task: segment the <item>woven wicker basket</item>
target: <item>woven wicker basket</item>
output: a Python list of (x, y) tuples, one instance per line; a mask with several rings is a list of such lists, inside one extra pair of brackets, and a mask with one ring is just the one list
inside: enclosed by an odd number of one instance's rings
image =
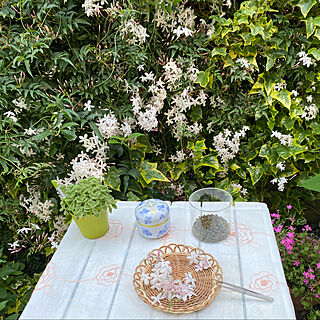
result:
[[(172, 313), (190, 313), (201, 309), (210, 304), (217, 295), (220, 290), (220, 286), (215, 285), (214, 279), (223, 281), (222, 272), (221, 268), (216, 260), (209, 254), (200, 249), (180, 244), (170, 244), (166, 246), (163, 246), (150, 252), (147, 258), (141, 261), (139, 265), (136, 268), (133, 278), (133, 283), (135, 290), (140, 298), (146, 303), (159, 310)], [(181, 299), (174, 299), (169, 302), (166, 298), (160, 301), (162, 305), (158, 304), (152, 305), (153, 300), (150, 296), (156, 296), (161, 292), (156, 289), (151, 289), (151, 285), (145, 285), (141, 280), (141, 275), (143, 272), (150, 273), (152, 269), (152, 264), (156, 261), (157, 257), (161, 257), (166, 261), (170, 261), (172, 269), (172, 275), (175, 280), (185, 278), (185, 273), (190, 272), (192, 276), (196, 281), (196, 286), (194, 290), (196, 295), (193, 296), (185, 302)], [(193, 250), (200, 256), (205, 256), (212, 265), (210, 268), (200, 271), (196, 271), (194, 265), (190, 265), (190, 260), (187, 258)]]

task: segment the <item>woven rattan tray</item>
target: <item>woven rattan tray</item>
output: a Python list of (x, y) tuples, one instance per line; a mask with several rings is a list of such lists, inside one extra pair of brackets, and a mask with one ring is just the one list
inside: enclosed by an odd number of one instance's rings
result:
[[(217, 261), (209, 254), (200, 249), (180, 244), (168, 244), (170, 245), (160, 247), (151, 251), (146, 259), (142, 260), (136, 268), (133, 278), (133, 283), (135, 290), (140, 298), (146, 303), (158, 310), (173, 313), (189, 313), (200, 310), (210, 304), (217, 295), (220, 290), (220, 286), (215, 285), (215, 279), (218, 280), (223, 281), (222, 270)], [(169, 302), (166, 298), (161, 301), (162, 305), (158, 304), (152, 305), (152, 296), (157, 296), (160, 292), (156, 289), (151, 289), (151, 285), (145, 285), (141, 280), (141, 276), (143, 272), (150, 273), (152, 269), (152, 264), (156, 261), (157, 257), (161, 257), (166, 261), (170, 261), (172, 269), (172, 275), (174, 279), (182, 279), (187, 272), (190, 272), (192, 276), (196, 281), (196, 287), (194, 291), (196, 295), (192, 297), (185, 302), (181, 299), (174, 299)], [(187, 258), (193, 250), (200, 256), (205, 256), (213, 264), (210, 268), (200, 271), (196, 271), (194, 267)]]

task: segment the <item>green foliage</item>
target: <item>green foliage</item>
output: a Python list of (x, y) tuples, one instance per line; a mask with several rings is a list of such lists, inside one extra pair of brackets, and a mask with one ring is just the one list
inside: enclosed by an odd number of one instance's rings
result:
[(61, 202), (61, 210), (66, 214), (71, 213), (74, 217), (79, 218), (90, 215), (99, 215), (100, 211), (104, 211), (108, 210), (111, 214), (113, 208), (116, 208), (116, 200), (109, 194), (110, 192), (109, 188), (105, 185), (101, 184), (100, 180), (94, 177), (90, 177), (81, 180), (80, 182), (76, 184), (63, 187), (65, 198)]

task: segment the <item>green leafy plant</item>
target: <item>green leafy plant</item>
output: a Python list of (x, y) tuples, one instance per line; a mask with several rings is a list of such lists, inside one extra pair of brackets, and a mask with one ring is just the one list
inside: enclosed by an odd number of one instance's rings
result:
[(100, 180), (94, 177), (91, 177), (83, 179), (78, 183), (73, 185), (69, 185), (62, 188), (65, 194), (65, 198), (61, 202), (61, 210), (66, 214), (71, 214), (77, 218), (81, 218), (90, 215), (94, 215), (98, 216), (100, 212), (107, 210), (111, 213), (113, 208), (117, 208), (116, 205), (116, 201), (110, 193), (109, 188), (105, 185), (102, 184)]

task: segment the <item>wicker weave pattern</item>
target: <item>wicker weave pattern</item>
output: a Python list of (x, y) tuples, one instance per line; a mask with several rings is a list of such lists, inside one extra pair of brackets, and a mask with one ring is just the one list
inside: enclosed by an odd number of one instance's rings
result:
[[(135, 290), (140, 298), (146, 303), (159, 310), (172, 313), (190, 313), (201, 309), (210, 304), (217, 295), (221, 287), (214, 284), (214, 278), (223, 282), (222, 270), (217, 261), (209, 254), (200, 249), (180, 244), (170, 244), (153, 250), (152, 250), (147, 258), (141, 261), (139, 265), (136, 268), (133, 278), (133, 283)], [(169, 302), (167, 299), (160, 300), (162, 305), (157, 304), (153, 305), (151, 296), (156, 296), (161, 292), (156, 289), (151, 289), (150, 285), (145, 285), (141, 280), (141, 275), (143, 272), (150, 273), (152, 269), (152, 264), (156, 261), (157, 257), (161, 257), (165, 260), (171, 262), (173, 280), (184, 279), (185, 273), (190, 272), (192, 276), (196, 281), (196, 287), (194, 291), (196, 295), (192, 297), (185, 302), (181, 299), (174, 299)], [(196, 271), (194, 265), (190, 265), (190, 260), (187, 258), (193, 250), (200, 256), (206, 256), (209, 262), (212, 262), (212, 267), (201, 271)]]

